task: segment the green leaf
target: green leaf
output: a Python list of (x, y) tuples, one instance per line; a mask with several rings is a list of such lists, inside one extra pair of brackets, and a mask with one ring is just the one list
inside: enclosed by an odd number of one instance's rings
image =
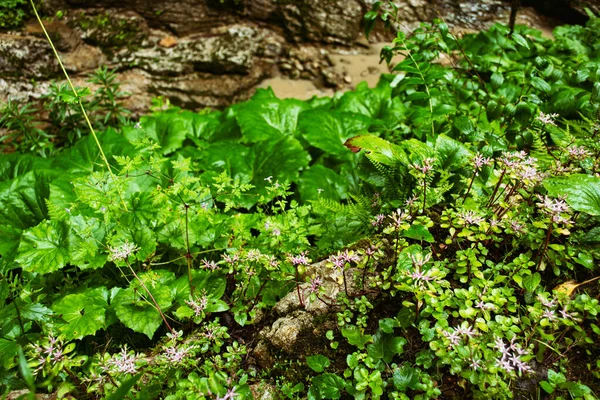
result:
[(234, 113), (242, 132), (242, 140), (245, 142), (258, 142), (270, 139), (279, 139), (283, 136), (295, 136), (297, 132), (298, 117), (301, 112), (309, 108), (306, 103), (295, 99), (279, 99), (275, 98), (265, 99), (258, 99), (254, 98), (247, 102), (239, 104), (233, 107)]
[(395, 388), (400, 391), (403, 392), (409, 389), (415, 390), (419, 382), (419, 375), (417, 370), (408, 365), (404, 364), (403, 365), (395, 369), (393, 373), (393, 383)]
[(436, 152), (437, 150), (438, 159), (442, 168), (451, 171), (455, 171), (461, 168), (467, 164), (472, 155), (472, 152), (460, 142), (443, 134), (437, 136), (435, 147)]
[(177, 109), (171, 109), (171, 110), (150, 116), (145, 116), (140, 119), (140, 123), (143, 129), (137, 129), (133, 127), (127, 127), (123, 129), (123, 135), (131, 142), (141, 141), (147, 136), (161, 147), (162, 154), (167, 155), (182, 147), (184, 141), (188, 133), (193, 131), (193, 119), (189, 112), (181, 112)]
[(106, 327), (105, 322), (105, 313), (108, 306), (108, 290), (104, 287), (92, 289), (88, 289), (83, 293), (67, 295), (53, 304), (52, 309), (55, 313), (59, 314), (66, 323), (58, 326), (61, 332), (67, 340), (80, 339), (86, 336), (95, 334), (98, 330)]
[(391, 91), (391, 87), (385, 82), (380, 82), (376, 88), (370, 89), (366, 83), (367, 82), (362, 82), (357, 85), (355, 90), (344, 93), (338, 104), (338, 110), (342, 112), (348, 112), (362, 114), (371, 118), (375, 118), (379, 117), (382, 110), (390, 101)]
[(367, 351), (370, 357), (377, 359), (383, 359), (383, 362), (390, 363), (395, 355), (403, 354), (404, 350), (403, 348), (407, 341), (404, 337), (396, 337), (392, 334), (389, 334), (379, 331), (373, 336), (373, 343), (367, 346)]
[(360, 349), (364, 349), (366, 344), (372, 340), (372, 336), (363, 334), (359, 327), (353, 326), (350, 326), (342, 328), (342, 335), (347, 339), (348, 343), (357, 347)]
[(345, 159), (351, 156), (350, 150), (344, 146), (346, 140), (360, 133), (365, 132), (371, 123), (371, 119), (361, 114), (335, 111), (312, 110), (303, 112), (300, 116), (298, 124), (301, 133), (309, 144), (324, 151), (329, 154)]
[(69, 253), (70, 263), (82, 269), (93, 268), (93, 269), (103, 267), (107, 260), (107, 255), (100, 251), (99, 245), (103, 243), (105, 231), (105, 227), (97, 218), (87, 218), (80, 215), (71, 217), (69, 221), (70, 228), (69, 235)]
[(527, 48), (525, 49), (529, 49), (529, 45), (527, 41), (524, 37), (519, 34), (515, 32), (513, 32), (511, 36), (515, 42), (521, 46)]
[(596, 216), (600, 216), (600, 178), (595, 177), (583, 174), (575, 174), (563, 177), (553, 177), (545, 179), (543, 183), (551, 196), (562, 196), (566, 195), (566, 201), (573, 210)]
[(307, 365), (314, 371), (319, 373), (324, 371), (330, 364), (330, 360), (326, 357), (322, 355), (314, 355), (306, 357), (306, 359)]
[(121, 384), (118, 389), (107, 397), (106, 400), (120, 400), (125, 399), (130, 392), (133, 387), (142, 376), (144, 374), (140, 373), (130, 378)]
[[(137, 332), (144, 333), (151, 339), (163, 321), (151, 298), (137, 280), (133, 280), (129, 288), (119, 291), (112, 301), (113, 306), (117, 316), (122, 323), (129, 328)], [(174, 278), (173, 272), (162, 270), (157, 270), (138, 275), (152, 295), (158, 305), (164, 313), (171, 306), (173, 298), (173, 292), (169, 285)]]
[(523, 287), (528, 291), (533, 293), (535, 290), (539, 285), (541, 281), (541, 276), (540, 274), (536, 272), (537, 273), (524, 277), (522, 283), (523, 283)]
[(384, 318), (379, 320), (378, 324), (381, 331), (385, 333), (389, 333), (390, 334), (394, 332), (394, 328), (400, 326), (398, 322), (393, 318)]
[(37, 225), (47, 217), (47, 210), (45, 202), (49, 195), (49, 187), (48, 183), (50, 178), (40, 172), (36, 172), (32, 171), (11, 181), (4, 182), (0, 184), (0, 225), (11, 226), (18, 229), (23, 230)]
[(540, 387), (546, 392), (550, 394), (551, 394), (554, 392), (554, 388), (549, 382), (545, 381), (540, 381)]
[(24, 270), (42, 274), (50, 273), (58, 270), (64, 267), (68, 260), (68, 229), (65, 223), (57, 222), (44, 221), (38, 225), (25, 231), (24, 232), (18, 250), (16, 260)]
[(19, 361), (19, 368), (25, 382), (31, 392), (35, 392), (35, 379), (32, 371), (26, 359), (23, 350), (19, 345), (18, 349)]
[[(339, 399), (345, 387), (345, 381), (340, 377), (334, 374), (330, 373), (325, 373), (312, 378), (312, 385), (310, 390), (311, 392), (313, 388), (317, 390), (319, 397), (312, 396), (312, 398)], [(309, 398), (311, 398), (311, 393), (309, 393)]]
[(547, 93), (545, 92), (550, 92), (552, 88), (551, 87), (545, 80), (539, 77), (535, 77), (531, 78), (531, 83), (533, 87), (542, 92)]
[(402, 147), (396, 145), (388, 141), (378, 137), (370, 135), (362, 135), (351, 138), (344, 144), (354, 151), (362, 150), (366, 152), (369, 158), (379, 163), (389, 166), (397, 166), (398, 164), (409, 165), (409, 160)]
[(332, 199), (337, 201), (346, 199), (349, 191), (347, 179), (341, 176), (331, 169), (319, 164), (317, 164), (304, 171), (298, 180), (298, 190), (303, 201), (316, 200), (320, 198)]
[(435, 242), (433, 235), (429, 232), (428, 228), (424, 226), (416, 224), (412, 224), (410, 228), (402, 233), (402, 236), (421, 241), (423, 240), (431, 243)]

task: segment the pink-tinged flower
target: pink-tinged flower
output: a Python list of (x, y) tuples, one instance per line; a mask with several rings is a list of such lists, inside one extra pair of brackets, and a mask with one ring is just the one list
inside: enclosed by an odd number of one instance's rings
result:
[(461, 337), (456, 331), (452, 330), (450, 331), (442, 331), (442, 333), (450, 342), (451, 346), (455, 346), (459, 344), (460, 344), (461, 338)]
[(398, 209), (395, 211), (389, 216), (392, 221), (391, 225), (397, 228), (399, 228), (402, 224), (411, 220), (412, 218), (410, 214), (406, 211), (404, 210)]
[(422, 161), (422, 165), (414, 164), (411, 165), (411, 167), (419, 171), (425, 175), (429, 173), (433, 170), (433, 166), (435, 162), (435, 159), (431, 158), (427, 158)]
[(319, 277), (313, 277), (310, 282), (310, 286), (308, 290), (310, 294), (318, 294), (323, 284), (323, 280)]
[(232, 400), (237, 396), (240, 394), (236, 393), (234, 388), (232, 388), (227, 391), (227, 392), (224, 397), (217, 396), (216, 400)]
[(473, 358), (472, 358), (469, 365), (470, 367), (471, 368), (476, 371), (482, 368), (481, 365), (481, 360)]
[(568, 153), (570, 157), (577, 160), (581, 160), (591, 156), (594, 154), (585, 148), (586, 147), (573, 145), (567, 148)]
[(557, 303), (555, 299), (548, 300), (545, 296), (541, 295), (537, 295), (539, 296), (537, 297), (541, 304), (546, 308), (551, 309), (557, 306)]
[(539, 115), (536, 119), (545, 125), (554, 125), (555, 127), (556, 123), (554, 121), (558, 116), (559, 118), (559, 114), (554, 113), (550, 114), (545, 114), (544, 112), (540, 111)]
[(554, 310), (545, 310), (542, 315), (542, 318), (545, 318), (549, 320), (549, 321), (553, 321), (557, 319), (556, 314)]
[(467, 327), (458, 326), (460, 327), (456, 328), (456, 332), (461, 335), (467, 336), (467, 337), (471, 338), (478, 335), (478, 333), (470, 326), (465, 326)]
[(373, 221), (371, 221), (371, 225), (374, 227), (378, 226), (382, 224), (385, 218), (385, 215), (381, 214), (377, 215), (376, 215)]
[(418, 198), (416, 195), (415, 195), (410, 198), (406, 200), (405, 204), (406, 208), (410, 208), (414, 206)]
[(109, 260), (114, 262), (115, 261), (119, 261), (126, 260), (133, 254), (140, 249), (134, 244), (125, 241), (122, 245), (114, 247), (109, 247)]
[(247, 260), (252, 261), (258, 261), (262, 255), (262, 254), (259, 250), (255, 249), (249, 249), (246, 255)]
[(482, 217), (478, 215), (473, 211), (469, 210), (470, 211), (464, 211), (458, 214), (460, 218), (464, 220), (466, 225), (479, 225), (486, 220)]
[(418, 269), (422, 267), (430, 261), (432, 255), (430, 253), (425, 256), (424, 256), (420, 253), (416, 253), (418, 254), (409, 254), (409, 258), (410, 258), (412, 262), (414, 267)]
[(484, 157), (481, 153), (477, 153), (473, 159), (471, 161), (473, 167), (475, 171), (475, 174), (478, 175), (478, 173), (484, 166), (488, 166), (492, 164), (492, 159), (488, 157)]
[(205, 293), (198, 299), (193, 300), (189, 301), (186, 301), (186, 305), (187, 304), (191, 307), (194, 312), (195, 317), (201, 317), (207, 305), (208, 299)]
[(201, 261), (203, 265), (203, 268), (213, 271), (219, 268), (216, 262), (211, 260), (212, 261), (209, 261), (205, 259), (204, 259)]
[(533, 370), (525, 362), (521, 360), (520, 356), (529, 354), (526, 350), (522, 349), (520, 345), (516, 343), (516, 339), (514, 336), (507, 347), (502, 339), (498, 338), (495, 339), (495, 346), (501, 354), (501, 357), (496, 360), (496, 365), (503, 369), (508, 373), (515, 371), (515, 370), (520, 373), (528, 373)]
[(164, 356), (170, 364), (178, 364), (182, 362), (189, 354), (192, 348), (191, 347), (171, 345), (173, 346), (165, 347), (165, 351)]
[(234, 264), (239, 261), (239, 256), (237, 253), (233, 255), (223, 254), (221, 256), (225, 262), (231, 265), (235, 265)]
[(414, 281), (418, 282), (419, 281), (430, 281), (433, 279), (432, 277), (427, 275), (428, 274), (418, 270), (413, 272), (409, 275)]
[(302, 252), (298, 255), (292, 256), (288, 256), (288, 259), (290, 263), (295, 266), (299, 266), (301, 265), (306, 266), (310, 264), (310, 259), (306, 256), (306, 252)]
[(115, 355), (105, 363), (114, 371), (120, 373), (137, 374), (137, 369), (136, 362), (139, 361), (139, 357), (135, 355), (128, 354), (127, 349), (126, 344), (122, 349), (120, 353)]
[(559, 312), (562, 318), (565, 319), (570, 319), (574, 320), (575, 318), (574, 314), (571, 314), (568, 312), (566, 307), (563, 307), (563, 309), (559, 310)]

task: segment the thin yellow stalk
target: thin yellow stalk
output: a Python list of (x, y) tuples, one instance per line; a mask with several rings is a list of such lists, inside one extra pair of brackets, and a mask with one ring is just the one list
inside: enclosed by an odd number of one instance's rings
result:
[[(102, 147), (100, 143), (83, 104), (82, 99), (77, 92), (71, 80), (49, 35), (38, 13), (33, 0), (29, 0), (35, 15), (57, 60), (75, 97), (77, 100), (88, 127), (96, 143), (102, 158), (113, 181), (117, 181), (116, 180), (109, 163), (105, 155)], [(126, 204), (119, 190), (119, 196), (126, 212), (128, 210)]]

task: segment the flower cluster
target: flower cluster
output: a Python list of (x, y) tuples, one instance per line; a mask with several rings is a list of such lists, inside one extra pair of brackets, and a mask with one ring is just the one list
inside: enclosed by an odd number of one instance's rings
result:
[(547, 125), (552, 125), (556, 126), (555, 119), (560, 116), (556, 113), (546, 114), (543, 112), (541, 110), (536, 120), (540, 121), (542, 124)]
[(106, 363), (106, 367), (108, 367), (104, 369), (113, 373), (119, 373), (136, 374), (138, 370), (137, 364), (140, 360), (140, 356), (135, 354), (129, 354), (126, 344), (121, 350), (121, 352), (112, 356)]
[(139, 247), (132, 243), (125, 241), (122, 245), (114, 247), (109, 247), (109, 260), (114, 262), (115, 261), (121, 261), (126, 260), (133, 254), (139, 250)]
[(516, 337), (513, 337), (507, 345), (502, 338), (495, 338), (495, 348), (501, 353), (501, 357), (496, 360), (496, 365), (509, 373), (516, 371), (520, 373), (528, 373), (533, 371), (531, 367), (525, 362), (521, 360), (521, 357), (530, 354), (520, 346), (516, 341)]
[(207, 305), (208, 301), (208, 299), (206, 293), (202, 293), (204, 294), (198, 299), (187, 301), (186, 302), (192, 309), (194, 312), (195, 317), (201, 317)]
[(327, 261), (333, 264), (337, 268), (341, 269), (345, 267), (346, 263), (359, 262), (361, 257), (356, 254), (350, 253), (347, 249), (342, 252), (338, 252), (338, 254), (334, 255), (330, 255)]
[(65, 357), (64, 350), (64, 344), (60, 339), (56, 338), (50, 333), (47, 338), (48, 343), (44, 345), (34, 345), (34, 350), (38, 358), (39, 367), (35, 370), (36, 373), (42, 370), (47, 363), (51, 363), (53, 365), (62, 361)]
[(564, 198), (560, 198), (554, 199), (547, 196), (538, 196), (539, 201), (538, 206), (544, 214), (550, 215), (552, 222), (559, 224), (569, 224), (574, 223), (563, 215), (568, 214), (571, 210)]

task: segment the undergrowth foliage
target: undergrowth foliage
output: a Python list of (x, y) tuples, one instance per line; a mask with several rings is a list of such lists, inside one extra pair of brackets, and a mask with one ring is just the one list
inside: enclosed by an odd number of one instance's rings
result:
[[(93, 137), (85, 136), (81, 118), (68, 104), (81, 101), (56, 84), (47, 100), (53, 131), (41, 132), (27, 106), (8, 104), (0, 122), (9, 129), (13, 153), (0, 156), (0, 297), (0, 382), (6, 389), (25, 388), (84, 398), (248, 399), (267, 386), (287, 398), (334, 399), (351, 396), (359, 399), (508, 398), (547, 395), (591, 399), (600, 386), (598, 272), (600, 233), (600, 20), (592, 17), (586, 27), (559, 27), (552, 42), (530, 28), (517, 27), (511, 36), (505, 25), (457, 39), (442, 22), (424, 24), (408, 37), (402, 33), (381, 54), (389, 62), (399, 53), (405, 56), (373, 89), (361, 83), (355, 91), (307, 101), (276, 98), (271, 90), (259, 90), (252, 99), (222, 111), (189, 112), (156, 100), (153, 113), (130, 125), (120, 104), (118, 84), (105, 69), (94, 78), (101, 87), (90, 105), (98, 128), (98, 140), (111, 167), (107, 170)], [(335, 327), (326, 332), (327, 345), (319, 353), (279, 354), (275, 365), (258, 369), (249, 361), (258, 331), (276, 303), (285, 296), (295, 296), (301, 308), (324, 306)], [(378, 3), (366, 19), (390, 18), (394, 10)], [(61, 148), (54, 147), (46, 137), (60, 138)]]

